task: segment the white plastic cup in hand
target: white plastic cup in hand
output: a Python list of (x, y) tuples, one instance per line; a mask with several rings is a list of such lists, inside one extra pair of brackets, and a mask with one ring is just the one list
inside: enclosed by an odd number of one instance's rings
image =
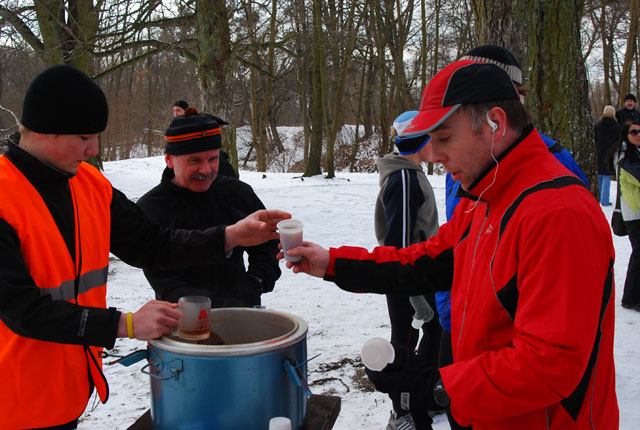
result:
[(291, 420), (289, 418), (285, 417), (275, 417), (270, 419), (269, 424), (269, 430), (291, 430), (292, 428)]
[(178, 335), (183, 338), (189, 340), (202, 340), (210, 338), (210, 330), (209, 315), (211, 308), (211, 302), (210, 298), (202, 296), (184, 296), (179, 299), (178, 304), (178, 308), (182, 311), (182, 315), (179, 320), (178, 331)]
[(382, 371), (389, 363), (393, 363), (395, 356), (395, 351), (390, 342), (382, 338), (376, 337), (368, 340), (363, 346), (361, 352), (361, 358), (364, 364), (368, 369), (376, 371)]
[(292, 257), (287, 255), (287, 250), (298, 246), (302, 246), (303, 242), (303, 224), (301, 221), (293, 219), (289, 219), (278, 222), (277, 229), (280, 236), (280, 241), (282, 245), (285, 260), (291, 262), (297, 262), (301, 260), (301, 256)]

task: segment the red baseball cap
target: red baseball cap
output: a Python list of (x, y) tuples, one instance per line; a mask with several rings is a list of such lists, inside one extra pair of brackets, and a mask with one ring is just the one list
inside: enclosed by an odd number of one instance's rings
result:
[(424, 90), (418, 115), (412, 120), (410, 125), (403, 131), (403, 135), (407, 136), (427, 133), (434, 130), (450, 117), (461, 105), (513, 99), (519, 100), (519, 93), (509, 74), (500, 67), (494, 64), (468, 60), (461, 60), (453, 63), (443, 69), (434, 76)]

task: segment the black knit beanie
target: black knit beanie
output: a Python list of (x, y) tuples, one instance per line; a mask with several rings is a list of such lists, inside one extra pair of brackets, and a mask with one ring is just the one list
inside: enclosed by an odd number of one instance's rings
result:
[(636, 101), (636, 98), (634, 94), (630, 93), (625, 96), (624, 101), (628, 100), (632, 100), (635, 104)]
[(46, 69), (37, 76), (31, 83), (26, 92), (23, 103), (21, 122), (23, 126), (32, 131), (47, 134), (94, 134), (102, 132), (106, 127), (108, 119), (108, 105), (105, 95), (98, 85), (86, 74), (70, 65), (56, 65)]
[(179, 100), (175, 102), (173, 106), (176, 106), (181, 108), (185, 110), (188, 109), (189, 106), (187, 102), (183, 100)]
[(220, 149), (222, 140), (220, 127), (214, 116), (203, 113), (198, 113), (196, 109), (192, 108), (188, 108), (183, 116), (178, 116), (173, 119), (165, 133), (166, 144), (165, 149), (166, 154), (173, 155), (183, 155), (215, 149)]

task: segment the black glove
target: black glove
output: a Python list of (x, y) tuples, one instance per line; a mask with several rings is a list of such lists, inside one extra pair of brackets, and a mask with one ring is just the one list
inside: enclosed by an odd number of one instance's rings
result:
[(402, 409), (423, 413), (427, 411), (436, 411), (444, 409), (449, 405), (449, 398), (444, 389), (438, 369), (427, 365), (410, 349), (403, 346), (393, 345), (396, 355), (394, 362), (381, 371), (375, 371), (365, 368), (367, 375), (378, 391), (389, 394), (395, 404), (400, 404)]

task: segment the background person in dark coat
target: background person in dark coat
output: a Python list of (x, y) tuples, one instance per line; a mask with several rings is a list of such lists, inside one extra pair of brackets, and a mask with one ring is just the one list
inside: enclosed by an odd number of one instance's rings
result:
[(625, 96), (624, 101), (624, 107), (616, 111), (616, 116), (617, 122), (621, 125), (628, 121), (640, 121), (640, 112), (635, 109), (635, 106), (637, 102), (634, 94), (630, 93)]
[(620, 129), (620, 125), (615, 121), (615, 108), (610, 105), (606, 105), (600, 120), (596, 123), (594, 127), (596, 147), (598, 182), (600, 193), (600, 204), (604, 206), (611, 205), (610, 198), (610, 181), (611, 177), (614, 173), (611, 159), (608, 155), (609, 150), (617, 141)]
[(174, 117), (179, 116), (184, 114), (186, 110), (189, 106), (187, 102), (183, 100), (179, 100), (174, 103), (172, 109)]
[[(163, 172), (161, 183), (141, 197), (137, 203), (150, 219), (165, 227), (201, 230), (212, 226), (232, 224), (264, 206), (250, 186), (236, 179), (217, 175), (221, 142), (220, 127), (212, 115), (198, 113), (190, 107), (184, 116), (175, 116), (166, 132), (166, 162), (168, 167)], [(226, 261), (178, 270), (145, 270), (144, 274), (160, 299), (173, 302), (186, 295), (198, 295), (211, 297), (213, 307), (238, 307), (260, 305), (260, 293), (271, 291), (281, 273), (276, 256), (278, 252), (277, 241), (271, 241), (260, 245), (246, 248), (236, 247)], [(243, 256), (245, 250), (249, 257), (249, 265), (246, 271)]]

